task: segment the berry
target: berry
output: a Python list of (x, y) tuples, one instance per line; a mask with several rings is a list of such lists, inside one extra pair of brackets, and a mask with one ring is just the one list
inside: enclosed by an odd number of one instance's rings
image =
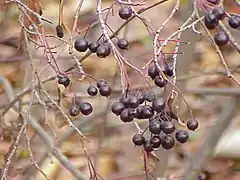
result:
[(216, 7), (212, 10), (212, 14), (216, 15), (217, 19), (219, 20), (223, 20), (225, 17), (225, 12), (222, 8), (218, 7)]
[(144, 99), (149, 102), (152, 102), (155, 98), (155, 94), (153, 93), (148, 93), (144, 94)]
[(154, 134), (159, 134), (161, 131), (161, 123), (158, 121), (152, 121), (149, 125), (149, 131)]
[(119, 39), (118, 42), (118, 44), (117, 44), (120, 49), (127, 50), (129, 45), (128, 41), (125, 39)]
[(233, 29), (237, 29), (240, 28), (240, 17), (236, 16), (237, 15), (233, 15), (229, 18), (228, 22), (231, 28), (232, 27)]
[(164, 73), (165, 74), (170, 77), (172, 77), (174, 74), (173, 69), (168, 66), (166, 66)]
[(150, 140), (146, 140), (144, 144), (144, 149), (146, 152), (150, 152), (154, 150), (153, 149), (152, 144)]
[(83, 38), (80, 38), (76, 40), (75, 43), (75, 49), (80, 52), (85, 52), (88, 48), (88, 44), (87, 40)]
[(138, 118), (141, 119), (146, 119), (151, 118), (154, 114), (154, 112), (151, 106), (147, 105), (143, 105), (145, 106), (140, 106), (139, 109), (139, 114)]
[(114, 102), (111, 106), (111, 110), (114, 114), (118, 115), (122, 114), (121, 113), (125, 108), (124, 104), (120, 102)]
[(70, 79), (65, 75), (61, 76), (59, 76), (58, 79), (58, 84), (61, 84), (65, 86), (66, 88), (70, 83)]
[(161, 97), (161, 100), (160, 98), (158, 99), (154, 99), (152, 103), (152, 107), (154, 111), (159, 112), (160, 112), (164, 109), (165, 105), (164, 101)]
[(77, 116), (79, 113), (79, 109), (75, 104), (71, 106), (69, 110), (69, 114), (72, 116)]
[(90, 43), (88, 47), (91, 52), (94, 53), (98, 50), (97, 49), (99, 46), (98, 42), (93, 42), (91, 43)]
[(187, 141), (189, 137), (188, 132), (187, 132), (183, 130), (178, 130), (175, 135), (176, 139), (181, 143), (183, 143), (187, 142)]
[(140, 94), (139, 96), (138, 94), (138, 98), (139, 104), (141, 104), (145, 101), (144, 94)]
[(210, 29), (210, 30), (215, 28), (218, 24), (218, 19), (216, 15), (211, 13), (207, 13), (204, 18), (204, 22), (207, 28)]
[(119, 101), (123, 103), (126, 107), (129, 107), (130, 106), (129, 101), (129, 96), (126, 94), (124, 94), (120, 99)]
[(162, 143), (162, 139), (158, 136), (153, 136), (150, 141), (151, 141), (152, 147), (155, 148), (159, 148)]
[(135, 108), (139, 106), (139, 101), (137, 97), (135, 96), (131, 96), (133, 97), (129, 97), (128, 101), (129, 107)]
[(145, 139), (143, 135), (141, 134), (135, 134), (132, 139), (133, 143), (137, 146), (140, 146), (144, 144), (145, 143)]
[(58, 37), (61, 38), (64, 36), (63, 27), (61, 25), (57, 25), (56, 28), (56, 32)]
[(121, 19), (125, 19), (125, 20), (131, 17), (132, 15), (132, 9), (129, 7), (122, 7), (119, 11), (118, 13)]
[(223, 31), (219, 31), (219, 32), (215, 34), (214, 39), (215, 43), (219, 46), (222, 46), (228, 43), (229, 39), (228, 35)]
[(107, 97), (110, 96), (112, 91), (110, 86), (106, 85), (102, 85), (101, 87), (100, 85), (99, 91), (100, 95)]
[(206, 0), (210, 3), (216, 5), (219, 3), (219, 0)]
[(124, 122), (129, 122), (133, 121), (133, 118), (130, 118), (128, 112), (129, 112), (128, 109), (124, 109), (121, 113), (120, 115), (120, 119)]
[(153, 79), (155, 79), (156, 76), (158, 76), (159, 72), (156, 66), (155, 65), (148, 68), (148, 76), (149, 76)]
[(174, 147), (175, 142), (174, 138), (170, 135), (166, 135), (164, 138), (162, 143), (162, 147), (167, 150), (168, 150)]
[(137, 118), (139, 115), (139, 109), (137, 108), (128, 108), (128, 116), (132, 119)]
[(194, 131), (198, 128), (198, 124), (199, 125), (197, 120), (195, 119), (190, 119), (187, 123), (187, 128), (190, 130)]
[(164, 133), (169, 134), (170, 134), (175, 131), (175, 127), (173, 123), (169, 121), (164, 121), (164, 123), (162, 125), (162, 129)]
[(108, 56), (109, 56), (111, 51), (109, 46), (103, 44), (98, 47), (96, 52), (98, 57), (103, 58), (104, 58)]
[(97, 81), (97, 87), (99, 88), (104, 85), (107, 85), (107, 81), (103, 79), (101, 79)]
[(92, 85), (88, 87), (87, 92), (90, 96), (96, 96), (98, 92), (98, 90), (94, 85), (93, 87)]
[(156, 76), (154, 80), (155, 85), (161, 88), (165, 86), (166, 82), (166, 81), (159, 76)]
[(84, 102), (80, 104), (79, 108), (80, 112), (84, 115), (88, 115), (92, 113), (93, 109), (91, 104), (87, 102)]

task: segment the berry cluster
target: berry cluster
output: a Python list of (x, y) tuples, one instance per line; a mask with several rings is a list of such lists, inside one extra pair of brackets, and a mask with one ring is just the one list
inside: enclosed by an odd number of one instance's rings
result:
[[(159, 148), (162, 144), (162, 148), (168, 150), (172, 148), (175, 144), (175, 140), (172, 134), (175, 132), (175, 137), (178, 142), (183, 143), (187, 142), (189, 136), (187, 131), (183, 130), (177, 130), (173, 122), (171, 121), (179, 119), (171, 112), (165, 112), (165, 101), (161, 98), (156, 98), (154, 94), (149, 92), (140, 93), (136, 94), (132, 93), (126, 93), (121, 97), (119, 101), (113, 103), (111, 107), (112, 112), (116, 115), (119, 116), (121, 121), (125, 122), (131, 122), (135, 119), (148, 119), (149, 123), (148, 128), (151, 134), (151, 138), (148, 140), (145, 139), (144, 134), (135, 134), (132, 139), (133, 143), (137, 146), (143, 146), (146, 152), (150, 152), (157, 148)], [(196, 130), (198, 126), (198, 120), (192, 119), (187, 122), (187, 126), (189, 130)]]
[[(223, 9), (219, 7), (215, 7), (209, 12), (205, 14), (204, 19), (205, 26), (210, 30), (215, 29), (218, 25), (220, 20), (223, 20), (226, 16), (227, 18), (227, 14)], [(215, 34), (214, 39), (215, 42), (218, 46), (222, 46), (228, 43), (229, 39), (228, 35), (223, 31), (221, 30)], [(239, 29), (240, 27), (240, 17), (236, 15), (229, 15), (228, 23), (231, 28), (235, 29)], [(212, 1), (211, 3), (213, 3)]]

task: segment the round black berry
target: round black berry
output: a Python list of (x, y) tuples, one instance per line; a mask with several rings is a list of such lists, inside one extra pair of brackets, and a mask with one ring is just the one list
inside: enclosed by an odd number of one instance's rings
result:
[(189, 137), (188, 131), (187, 133), (185, 130), (178, 130), (175, 135), (175, 136), (178, 142), (179, 140), (180, 143), (184, 143), (187, 142), (187, 141)]
[(204, 22), (207, 28), (210, 29), (210, 30), (215, 28), (218, 24), (218, 19), (216, 15), (211, 13), (206, 13), (208, 14), (205, 14), (204, 18)]
[(87, 40), (83, 38), (80, 38), (75, 41), (75, 45), (74, 45), (76, 50), (80, 52), (85, 52), (88, 48), (88, 41)]
[(126, 6), (127, 7), (122, 7), (119, 11), (118, 13), (121, 19), (127, 19), (131, 17), (132, 15), (132, 9), (130, 7)]
[(152, 147), (155, 148), (159, 148), (162, 143), (162, 139), (158, 136), (153, 136), (150, 141), (151, 141)]
[(128, 108), (128, 116), (132, 119), (137, 118), (139, 115), (139, 109), (137, 108)]
[(89, 44), (89, 47), (88, 47), (91, 52), (94, 53), (98, 50), (97, 49), (99, 46), (98, 42), (93, 42)]
[(101, 79), (97, 81), (97, 87), (99, 88), (104, 85), (107, 85), (107, 81), (103, 79)]
[(139, 94), (138, 97), (139, 104), (145, 103), (143, 102), (145, 101), (144, 94)]
[(175, 131), (175, 126), (172, 122), (168, 121), (164, 121), (162, 125), (162, 131), (167, 134), (170, 134)]
[(219, 3), (219, 0), (206, 0), (210, 3), (216, 5)]
[(61, 76), (59, 76), (58, 79), (58, 84), (61, 84), (65, 86), (66, 88), (70, 83), (70, 79), (65, 75)]
[(167, 65), (164, 71), (164, 75), (165, 74), (170, 77), (172, 77), (174, 74), (173, 69), (168, 66)]
[(139, 101), (137, 97), (136, 96), (133, 96), (129, 97), (128, 101), (129, 107), (134, 108), (135, 108), (139, 106)]
[(80, 104), (79, 108), (80, 112), (84, 115), (88, 115), (92, 113), (93, 109), (91, 104), (87, 102), (84, 102)]
[(215, 14), (218, 20), (223, 20), (225, 17), (225, 12), (222, 8), (218, 7), (216, 7), (212, 10), (212, 14)]
[(174, 147), (175, 142), (174, 138), (170, 135), (166, 135), (164, 138), (162, 143), (162, 147), (167, 150), (168, 150)]
[(121, 113), (125, 108), (124, 104), (120, 102), (114, 102), (111, 106), (111, 110), (114, 114), (118, 115), (122, 114)]
[(152, 121), (149, 125), (149, 131), (154, 134), (159, 134), (161, 131), (161, 125), (160, 121)]
[(92, 85), (88, 87), (87, 92), (90, 96), (96, 96), (98, 92), (98, 90), (94, 85), (93, 87)]
[(64, 36), (63, 27), (61, 25), (57, 25), (56, 28), (56, 32), (58, 37), (61, 38)]
[(112, 91), (110, 86), (106, 85), (103, 85), (99, 87), (99, 91), (100, 95), (107, 97), (110, 96)]
[(133, 143), (137, 146), (140, 146), (144, 144), (145, 143), (145, 139), (143, 135), (141, 134), (135, 134), (132, 139)]
[(123, 103), (126, 107), (130, 107), (129, 100), (130, 97), (126, 94), (124, 94), (120, 99), (119, 101)]
[(111, 51), (109, 46), (104, 44), (103, 44), (98, 47), (96, 52), (98, 57), (103, 58), (104, 58), (110, 55)]
[(129, 45), (128, 41), (125, 39), (119, 39), (118, 42), (118, 44), (117, 44), (120, 49), (127, 50)]
[(240, 28), (240, 17), (236, 16), (237, 15), (233, 15), (229, 18), (228, 22), (231, 28), (232, 27), (233, 29), (237, 29)]
[(154, 150), (153, 149), (152, 144), (150, 140), (146, 140), (144, 144), (144, 149), (146, 152), (150, 152)]
[(215, 43), (219, 46), (222, 46), (228, 43), (229, 39), (228, 35), (223, 31), (219, 31), (219, 32), (215, 34), (214, 39)]
[(148, 68), (148, 76), (149, 76), (153, 79), (155, 79), (156, 76), (158, 76), (159, 72), (156, 66), (155, 65)]
[(78, 107), (74, 104), (74, 105), (71, 106), (69, 110), (69, 114), (72, 116), (76, 116), (79, 115), (80, 112)]
[(133, 121), (133, 118), (130, 118), (128, 112), (129, 112), (128, 109), (124, 109), (121, 113), (120, 115), (120, 119), (124, 122), (129, 122)]
[(161, 88), (165, 86), (166, 82), (166, 81), (159, 76), (156, 76), (154, 80), (155, 85)]
[(157, 99), (154, 99), (152, 103), (152, 107), (154, 111), (159, 112), (160, 112), (164, 109), (165, 105), (164, 100), (161, 98)]
[(193, 118), (194, 119), (190, 119), (187, 123), (187, 128), (190, 130), (194, 131), (198, 128), (198, 124), (199, 125), (197, 120)]
[(150, 102), (151, 102), (156, 98), (154, 93), (148, 92), (149, 93), (145, 93), (144, 96), (145, 101)]
[(146, 119), (151, 118), (154, 114), (154, 112), (151, 106), (147, 105), (142, 105), (144, 106), (139, 106), (138, 110), (139, 108), (139, 114), (138, 118), (141, 119)]

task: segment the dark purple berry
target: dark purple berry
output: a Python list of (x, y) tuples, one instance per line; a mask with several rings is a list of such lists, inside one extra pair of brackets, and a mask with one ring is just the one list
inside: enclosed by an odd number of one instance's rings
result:
[(93, 87), (92, 85), (88, 87), (87, 92), (90, 96), (96, 96), (98, 92), (98, 90), (94, 85)]
[(193, 118), (194, 119), (190, 119), (187, 123), (187, 128), (190, 130), (194, 131), (198, 128), (198, 124), (199, 125), (197, 120)]
[(66, 88), (70, 83), (70, 79), (65, 75), (61, 76), (58, 76), (58, 84), (61, 84), (65, 86)]
[(111, 105), (111, 109), (114, 114), (118, 115), (122, 114), (121, 113), (125, 108), (124, 104), (120, 102), (115, 102)]
[(87, 40), (83, 38), (80, 38), (75, 41), (75, 45), (74, 46), (77, 51), (81, 52), (85, 52), (88, 48), (88, 41)]
[(154, 65), (148, 68), (148, 76), (149, 76), (153, 79), (155, 79), (156, 76), (158, 76), (159, 72), (156, 66)]
[(130, 107), (129, 100), (130, 97), (126, 94), (124, 94), (120, 99), (119, 101), (123, 103), (126, 107)]
[(110, 96), (112, 91), (110, 86), (106, 85), (103, 85), (99, 87), (99, 91), (100, 95), (107, 97)]
[(89, 47), (88, 47), (91, 52), (94, 53), (98, 50), (97, 49), (99, 46), (98, 42), (93, 42), (89, 44)]
[(175, 137), (177, 140), (178, 141), (181, 143), (183, 143), (187, 142), (187, 141), (189, 137), (189, 136), (188, 132), (187, 132), (183, 130), (178, 130), (175, 135)]
[(151, 102), (156, 98), (154, 93), (148, 92), (150, 93), (145, 93), (144, 95), (144, 99), (149, 102)]
[(216, 7), (212, 10), (212, 14), (215, 14), (218, 20), (223, 20), (225, 17), (225, 12), (222, 8), (218, 7)]
[(103, 58), (104, 58), (110, 55), (111, 51), (109, 46), (104, 44), (103, 44), (98, 47), (96, 52), (98, 57)]
[(165, 74), (170, 77), (172, 77), (174, 74), (173, 69), (168, 66), (167, 65), (164, 71), (164, 75)]
[(219, 46), (222, 46), (228, 43), (229, 39), (228, 35), (223, 31), (219, 31), (219, 32), (215, 34), (214, 39), (215, 43)]
[(149, 131), (154, 134), (159, 134), (161, 131), (161, 125), (160, 121), (152, 121), (149, 125)]
[(137, 118), (139, 115), (139, 109), (137, 108), (128, 108), (128, 116), (132, 119)]
[(71, 106), (69, 110), (69, 114), (72, 116), (76, 116), (79, 115), (80, 112), (78, 107), (74, 104), (74, 105)]
[(151, 141), (152, 147), (155, 148), (159, 148), (162, 143), (162, 139), (158, 136), (153, 136), (150, 141)]
[(134, 108), (135, 108), (139, 106), (139, 101), (137, 97), (136, 96), (133, 96), (129, 97), (128, 101), (129, 107)]
[(240, 28), (240, 17), (236, 16), (237, 15), (233, 15), (229, 18), (228, 22), (231, 28), (236, 29)]
[(125, 20), (131, 17), (132, 15), (132, 9), (130, 7), (126, 6), (127, 7), (122, 7), (119, 11), (118, 13), (121, 19), (125, 19)]
[(143, 105), (145, 106), (139, 106), (139, 114), (138, 118), (141, 119), (146, 119), (151, 118), (154, 114), (154, 112), (151, 106), (147, 105)]
[(56, 32), (58, 37), (61, 38), (64, 36), (63, 27), (61, 25), (57, 25), (56, 28)]
[(144, 144), (145, 143), (145, 139), (143, 135), (141, 134), (135, 134), (132, 139), (133, 143), (137, 146), (140, 146)]
[(166, 134), (170, 134), (175, 131), (175, 126), (172, 122), (168, 121), (164, 121), (162, 125), (162, 131)]
[(140, 94), (139, 96), (138, 94), (138, 98), (139, 104), (140, 104), (144, 103), (145, 99), (144, 94)]
[(107, 85), (107, 81), (103, 79), (101, 79), (97, 81), (97, 87), (99, 88), (104, 85)]
[(162, 148), (166, 149), (167, 150), (168, 150), (174, 147), (175, 142), (174, 138), (170, 135), (166, 135), (163, 140), (162, 144)]
[(120, 119), (124, 122), (129, 122), (133, 121), (133, 118), (130, 118), (128, 112), (129, 112), (128, 109), (124, 109), (121, 113), (120, 115)]
[(160, 76), (156, 76), (154, 80), (155, 85), (161, 88), (165, 86), (166, 85), (166, 81), (162, 78)]
[(80, 112), (84, 115), (88, 115), (92, 113), (93, 109), (91, 104), (87, 102), (84, 102), (80, 104), (79, 108)]
[(128, 41), (125, 39), (119, 39), (118, 42), (118, 44), (117, 44), (120, 49), (127, 50), (129, 45)]
[(149, 152), (153, 151), (152, 142), (151, 144), (150, 140), (146, 140), (144, 144), (144, 150), (147, 152)]
[(152, 103), (152, 107), (154, 111), (159, 112), (160, 112), (165, 108), (165, 104), (163, 99), (161, 98), (157, 98), (159, 99), (154, 99)]
[(210, 28), (210, 30), (215, 28), (218, 24), (218, 19), (216, 15), (211, 13), (207, 13), (206, 15), (205, 13), (204, 20), (205, 25), (209, 30)]
[(210, 3), (216, 5), (219, 3), (219, 0), (206, 0)]

